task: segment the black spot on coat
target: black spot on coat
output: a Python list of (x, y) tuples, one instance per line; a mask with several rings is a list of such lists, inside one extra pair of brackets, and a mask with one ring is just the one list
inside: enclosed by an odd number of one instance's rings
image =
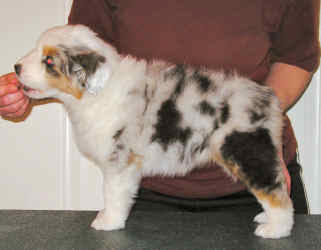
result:
[(245, 177), (249, 181), (250, 185), (256, 188), (265, 188), (272, 190), (281, 184), (276, 182), (277, 173), (278, 157), (277, 150), (273, 144), (268, 130), (264, 128), (259, 128), (253, 132), (241, 132), (235, 131), (225, 138), (225, 142), (221, 148), (223, 158), (228, 162), (236, 163), (240, 168)]
[(228, 104), (226, 102), (223, 106), (221, 116), (221, 122), (222, 124), (226, 123), (229, 118), (230, 114), (230, 108)]
[(197, 71), (196, 71), (193, 76), (196, 81), (197, 81), (199, 88), (203, 93), (208, 91), (209, 88), (211, 84), (211, 80), (206, 76), (201, 74)]
[(207, 115), (214, 116), (216, 111), (214, 107), (209, 103), (206, 101), (202, 101), (199, 105), (200, 110), (201, 114)]
[(252, 124), (257, 122), (265, 118), (266, 116), (265, 114), (256, 112), (257, 111), (250, 111), (250, 121)]
[(177, 78), (177, 82), (175, 90), (173, 94), (174, 99), (175, 98), (180, 95), (183, 91), (185, 84), (186, 74), (184, 65), (177, 65), (171, 73), (171, 76)]
[(158, 122), (155, 125), (155, 132), (152, 138), (152, 142), (156, 141), (161, 144), (164, 150), (167, 151), (168, 145), (177, 141), (181, 142), (185, 147), (186, 141), (191, 137), (192, 132), (190, 128), (185, 128), (185, 129), (178, 127), (181, 120), (181, 115), (175, 106), (174, 101), (170, 99), (166, 101), (162, 104), (160, 109), (157, 114), (158, 118)]
[(119, 141), (119, 139), (123, 133), (125, 129), (126, 128), (121, 128), (123, 129), (120, 129), (114, 134), (113, 139), (117, 141), (118, 139)]

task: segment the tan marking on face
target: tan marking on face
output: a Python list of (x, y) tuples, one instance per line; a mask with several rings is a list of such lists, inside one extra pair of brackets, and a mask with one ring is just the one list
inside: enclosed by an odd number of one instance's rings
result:
[(49, 75), (47, 75), (48, 84), (53, 88), (55, 88), (65, 93), (73, 95), (76, 98), (80, 100), (83, 94), (83, 91), (82, 91), (76, 87), (75, 88), (72, 84), (72, 81), (66, 76), (63, 74), (61, 74), (59, 78), (53, 77)]
[[(55, 64), (53, 68), (57, 74), (58, 75), (52, 75), (48, 73), (46, 73), (46, 77), (48, 81), (49, 86), (53, 88), (55, 88), (65, 93), (73, 95), (73, 96), (78, 99), (82, 99), (81, 98), (83, 94), (83, 90), (79, 89), (78, 87), (74, 85), (70, 78), (63, 73)], [(54, 57), (59, 55), (59, 49), (55, 47), (49, 46), (44, 46), (43, 49), (43, 57), (50, 56)]]
[(139, 168), (143, 167), (142, 166), (143, 160), (143, 156), (140, 155), (135, 153), (132, 151), (131, 151), (128, 158), (127, 162), (128, 166), (132, 165), (133, 164), (137, 166)]
[(53, 57), (57, 55), (58, 55), (59, 51), (59, 49), (55, 47), (51, 46), (44, 46), (43, 49), (43, 56), (53, 56)]

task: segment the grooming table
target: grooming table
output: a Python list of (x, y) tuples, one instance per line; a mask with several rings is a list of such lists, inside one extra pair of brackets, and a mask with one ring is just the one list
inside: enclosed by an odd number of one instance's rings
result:
[(200, 212), (177, 211), (150, 209), (137, 207), (131, 214), (128, 220), (126, 229), (112, 232), (97, 231), (90, 228), (90, 224), (95, 217), (96, 212), (90, 211), (22, 211), (0, 210), (0, 250), (7, 250), (73, 250), (93, 250), (98, 249), (123, 250), (165, 250), (169, 249), (178, 250), (203, 250), (210, 249), (229, 250), (233, 249), (242, 250), (272, 250), (276, 249), (283, 250), (321, 249), (321, 215), (296, 215), (296, 224), (290, 237), (277, 240), (269, 240), (256, 237), (253, 233), (256, 224), (252, 222), (254, 214), (246, 211), (238, 211), (238, 209)]

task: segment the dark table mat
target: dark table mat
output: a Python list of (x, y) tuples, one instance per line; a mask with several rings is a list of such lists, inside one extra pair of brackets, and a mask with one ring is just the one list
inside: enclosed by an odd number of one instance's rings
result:
[(199, 250), (211, 249), (228, 250), (232, 249), (245, 250), (255, 249), (262, 250), (278, 249), (283, 250), (321, 249), (321, 215), (296, 215), (296, 224), (290, 237), (278, 240), (269, 240), (256, 237), (253, 233), (256, 224), (252, 222), (254, 215), (244, 211), (237, 212), (233, 211), (201, 212), (196, 213), (184, 211), (135, 210), (131, 213), (125, 230), (109, 232), (98, 231), (89, 227), (97, 212), (85, 211), (22, 211), (0, 210), (0, 250), (26, 249), (35, 250), (41, 249), (48, 250), (54, 249), (69, 250), (75, 249), (79, 250), (104, 249), (116, 250), (121, 249), (129, 249), (150, 250), (159, 249), (163, 250), (172, 249), (178, 250), (183, 249)]

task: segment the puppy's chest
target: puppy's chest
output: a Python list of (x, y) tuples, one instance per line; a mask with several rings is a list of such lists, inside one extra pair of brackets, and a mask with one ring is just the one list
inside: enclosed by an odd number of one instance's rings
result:
[(82, 103), (83, 105), (75, 110), (69, 112), (72, 123), (75, 140), (79, 150), (84, 155), (97, 163), (101, 163), (110, 160), (118, 149), (120, 153), (125, 147), (125, 145), (130, 148), (135, 148), (139, 143), (143, 126), (142, 111), (145, 103), (139, 98), (131, 95), (115, 102), (111, 102), (107, 100), (97, 100), (90, 103)]
[(104, 128), (91, 125), (88, 129), (81, 129), (77, 126), (73, 126), (75, 141), (80, 152), (85, 156), (91, 160), (97, 163), (103, 162), (107, 157), (109, 151), (111, 151), (112, 143), (112, 130), (108, 131), (105, 126)]

